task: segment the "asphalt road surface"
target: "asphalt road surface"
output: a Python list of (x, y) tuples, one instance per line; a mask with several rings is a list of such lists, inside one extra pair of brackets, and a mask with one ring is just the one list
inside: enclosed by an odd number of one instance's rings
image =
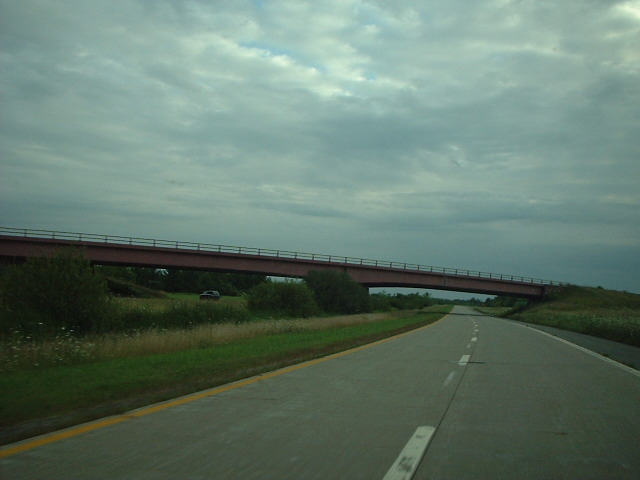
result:
[(547, 326), (515, 321), (511, 320), (512, 322), (543, 331), (557, 337), (561, 338), (612, 359), (616, 361), (633, 367), (638, 371), (640, 368), (640, 347), (635, 346), (575, 332), (569, 331)]
[(539, 331), (456, 307), (454, 313), (433, 325), (357, 351), (306, 364), (124, 415), (50, 436), (40, 437), (5, 448), (0, 465), (0, 479), (361, 479), (470, 479), (640, 479), (640, 373), (579, 349)]

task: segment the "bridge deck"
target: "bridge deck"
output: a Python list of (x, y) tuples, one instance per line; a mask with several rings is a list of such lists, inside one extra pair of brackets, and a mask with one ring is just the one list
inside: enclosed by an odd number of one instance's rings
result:
[(275, 250), (127, 237), (34, 230), (23, 230), (0, 227), (0, 257), (7, 259), (22, 259), (37, 255), (49, 254), (59, 247), (70, 246), (82, 248), (85, 257), (95, 264), (202, 270), (260, 274), (275, 276), (302, 278), (310, 271), (328, 269), (344, 271), (361, 284), (370, 287), (411, 287), (526, 297), (542, 297), (547, 288), (562, 283), (516, 276), (394, 262), (388, 262), (350, 257), (334, 256)]

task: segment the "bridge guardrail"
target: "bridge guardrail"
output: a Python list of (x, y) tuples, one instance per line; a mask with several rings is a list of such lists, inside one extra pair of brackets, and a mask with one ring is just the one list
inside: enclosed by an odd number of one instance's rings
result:
[(328, 262), (341, 264), (369, 266), (421, 272), (440, 273), (476, 278), (484, 278), (539, 285), (560, 286), (567, 285), (567, 283), (519, 276), (444, 267), (429, 266), (400, 262), (384, 261), (361, 258), (268, 249), (179, 241), (175, 241), (123, 236), (30, 229), (23, 229), (8, 227), (0, 227), (0, 234), (32, 238), (57, 239), (62, 240), (96, 242), (100, 243), (193, 250), (209, 252), (241, 254)]

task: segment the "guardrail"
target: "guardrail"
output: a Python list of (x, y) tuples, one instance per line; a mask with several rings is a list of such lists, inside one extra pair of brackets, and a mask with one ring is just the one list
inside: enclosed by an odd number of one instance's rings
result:
[(399, 262), (384, 261), (360, 258), (279, 250), (200, 243), (108, 235), (29, 229), (21, 229), (9, 227), (0, 227), (0, 234), (31, 238), (55, 239), (82, 242), (93, 242), (118, 245), (147, 246), (151, 247), (168, 248), (223, 253), (241, 254), (293, 259), (320, 261), (339, 264), (368, 266), (422, 272), (441, 273), (467, 277), (492, 279), (539, 285), (562, 286), (568, 283), (534, 278), (461, 269), (430, 266)]

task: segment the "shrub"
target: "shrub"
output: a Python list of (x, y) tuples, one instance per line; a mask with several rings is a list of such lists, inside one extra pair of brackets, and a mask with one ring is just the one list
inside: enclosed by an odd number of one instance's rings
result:
[(362, 313), (370, 311), (370, 304), (368, 290), (364, 287), (355, 281), (345, 272), (340, 272), (329, 270), (323, 271), (311, 271), (305, 278), (305, 282), (313, 292), (317, 303), (321, 309), (329, 313), (344, 314), (349, 314)]
[(108, 316), (110, 308), (109, 298), (105, 282), (101, 276), (95, 273), (90, 263), (82, 255), (80, 251), (72, 249), (60, 249), (51, 256), (31, 257), (23, 264), (10, 266), (2, 280), (0, 303), (2, 304), (0, 321), (3, 334), (18, 332), (22, 334), (35, 336), (57, 334), (63, 330), (83, 333), (100, 328)]
[(372, 311), (377, 312), (384, 312), (389, 311), (394, 309), (391, 303), (392, 298), (388, 293), (382, 292), (383, 293), (370, 294), (370, 304)]
[(167, 300), (166, 306), (159, 309), (141, 304), (136, 305), (132, 308), (121, 304), (109, 321), (109, 332), (139, 332), (147, 330), (187, 329), (204, 324), (227, 323), (240, 323), (249, 320), (249, 312), (243, 303), (209, 302), (187, 302)]
[(422, 309), (431, 306), (433, 303), (429, 296), (428, 291), (423, 293), (397, 294), (392, 297), (391, 302), (392, 307), (402, 310)]
[(294, 281), (277, 282), (267, 281), (256, 286), (249, 292), (248, 301), (249, 308), (253, 311), (265, 313), (278, 316), (307, 317), (317, 313), (318, 309), (317, 305), (314, 299), (313, 292), (308, 288), (306, 284)]

